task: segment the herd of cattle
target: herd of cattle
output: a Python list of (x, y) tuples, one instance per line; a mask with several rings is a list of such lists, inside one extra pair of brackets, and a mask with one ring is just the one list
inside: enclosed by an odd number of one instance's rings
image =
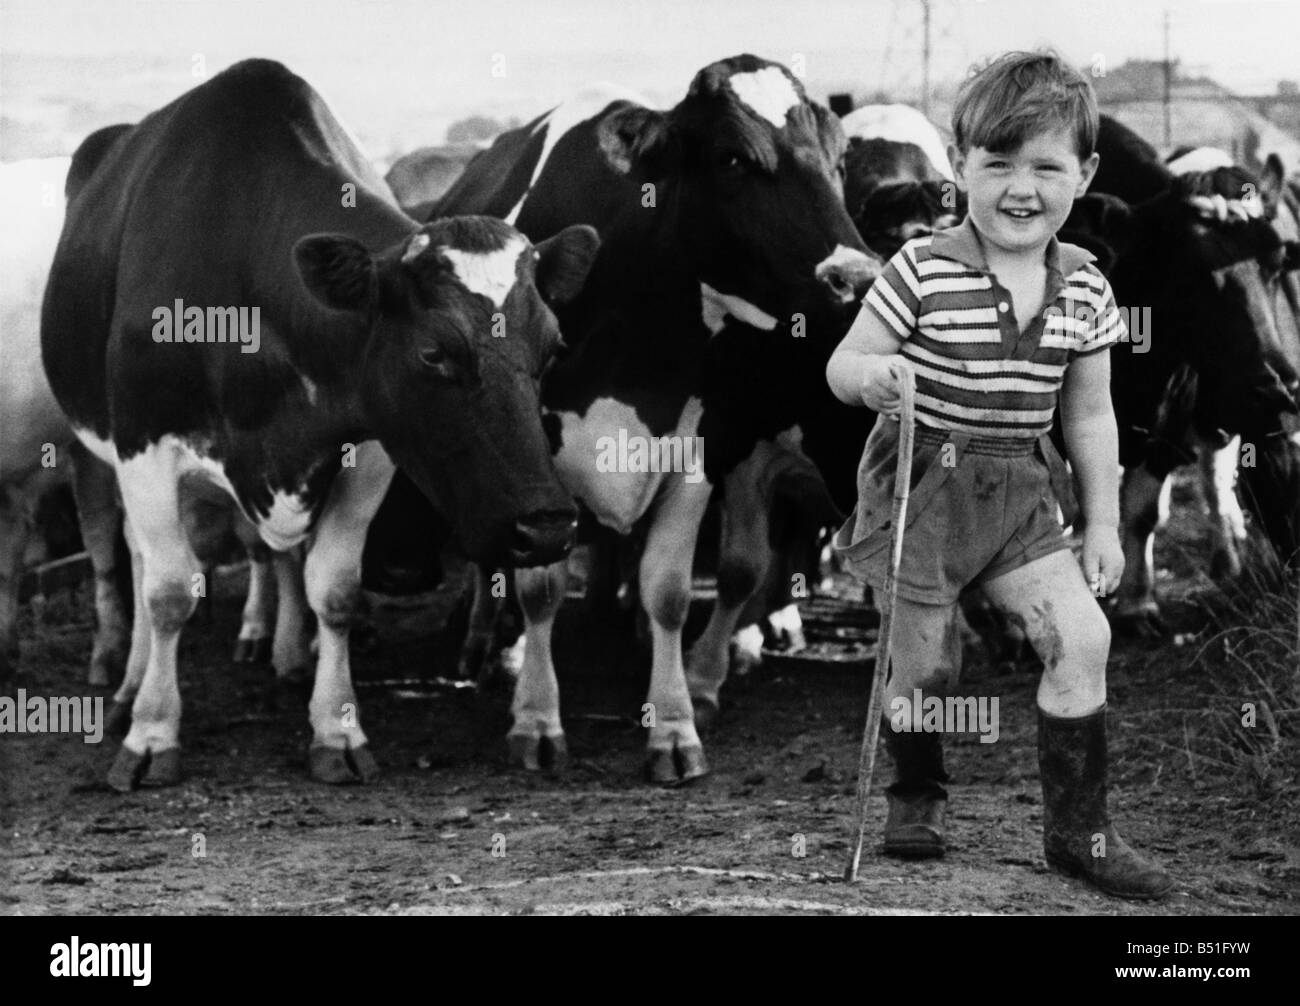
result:
[[(348, 643), (366, 567), (429, 553), (446, 566), (476, 564), (467, 664), (481, 658), (501, 603), (497, 571), (511, 568), (526, 627), (509, 737), (512, 759), (532, 769), (562, 761), (565, 747), (551, 636), (580, 522), (642, 542), (634, 583), (653, 641), (649, 777), (673, 783), (708, 771), (698, 729), (716, 709), (741, 625), (790, 604), (790, 555), (816, 555), (816, 533), (853, 507), (858, 456), (875, 416), (835, 401), (823, 369), (883, 261), (912, 236), (958, 221), (964, 209), (934, 127), (904, 106), (868, 106), (837, 120), (781, 65), (745, 54), (706, 66), (667, 112), (596, 87), (453, 164), (437, 149), (409, 155), (382, 179), (311, 87), (277, 63), (254, 59), (231, 67), (142, 120), (97, 131), (71, 157), (4, 165), (2, 436), (0, 474), (0, 676), (16, 656), (17, 589), (34, 500), (54, 482), (71, 480), (95, 577), (96, 630), (89, 677), (101, 685), (122, 674), (112, 717), (127, 732), (108, 779), (120, 790), (179, 778), (178, 636), (195, 606), (208, 520), (194, 514), (228, 499), (253, 562), (237, 656), (261, 656), (273, 623), (272, 664), (285, 680), (316, 664), (310, 702), (312, 776), (335, 783), (375, 774), (352, 687)], [(1300, 546), (1300, 198), (1276, 157), (1259, 174), (1203, 149), (1167, 166), (1141, 137), (1103, 116), (1098, 176), (1061, 236), (1094, 252), (1131, 318), (1132, 342), (1113, 351), (1113, 395), (1121, 436), (1123, 538), (1129, 567), (1112, 617), (1150, 632), (1160, 629), (1150, 560), (1163, 487), (1174, 467), (1200, 460), (1216, 517), (1215, 572), (1232, 572), (1245, 526), (1234, 490), (1238, 444), (1252, 448), (1241, 470), (1241, 493), (1281, 558)], [(697, 538), (711, 498), (720, 510), (716, 604), (688, 659), (682, 645)], [(598, 466), (602, 442), (676, 437), (703, 442), (703, 479), (653, 465)], [(118, 588), (117, 540), (125, 530), (135, 605)], [(253, 306), (260, 328), (253, 348), (235, 318)]]

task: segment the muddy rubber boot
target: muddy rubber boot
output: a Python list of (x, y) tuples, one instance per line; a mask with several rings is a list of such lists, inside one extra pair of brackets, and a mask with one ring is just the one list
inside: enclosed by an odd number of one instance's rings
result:
[(1078, 718), (1057, 718), (1039, 710), (1039, 758), (1043, 797), (1044, 851), (1048, 863), (1061, 872), (1080, 877), (1107, 894), (1127, 899), (1148, 900), (1165, 897), (1174, 884), (1163, 869), (1138, 854), (1125, 843), (1109, 820), (1107, 805), (1107, 742), (1104, 705), (1094, 713)]
[(944, 819), (948, 792), (941, 784), (949, 780), (944, 770), (941, 735), (936, 733), (894, 731), (888, 717), (883, 717), (881, 729), (895, 766), (895, 781), (886, 791), (888, 814), (884, 830), (884, 854), (906, 858), (933, 858), (942, 856), (945, 851)]

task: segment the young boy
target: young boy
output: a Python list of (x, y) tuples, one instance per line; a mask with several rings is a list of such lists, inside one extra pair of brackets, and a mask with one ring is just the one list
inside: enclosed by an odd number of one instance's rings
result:
[[(1166, 873), (1128, 847), (1108, 819), (1105, 672), (1111, 634), (1096, 599), (1118, 586), (1125, 564), (1118, 537), (1117, 433), (1109, 395), (1109, 347), (1127, 333), (1108, 284), (1084, 250), (1056, 241), (1055, 234), (1097, 170), (1098, 110), (1090, 83), (1051, 53), (1008, 53), (967, 81), (954, 107), (950, 161), (968, 200), (968, 217), (956, 227), (910, 241), (894, 256), (867, 295), (854, 325), (827, 365), (828, 384), (841, 401), (866, 405), (881, 414), (866, 444), (858, 478), (860, 502), (835, 542), (851, 569), (879, 590), (889, 562), (890, 519), (899, 433), (900, 373), (909, 366), (915, 375), (915, 447), (883, 731), (896, 768), (883, 843), (888, 854), (917, 857), (943, 855), (946, 793), (940, 734), (898, 729), (912, 726), (888, 711), (918, 688), (939, 690), (955, 681), (962, 653), (954, 622), (958, 594), (974, 583), (1025, 632), (1045, 664), (1037, 695), (1045, 852), (1048, 863), (1113, 895), (1139, 899), (1163, 897), (1173, 885)], [(1080, 569), (1060, 528), (1046, 462), (1058, 392), (1067, 451), (1080, 486), (1085, 526)]]

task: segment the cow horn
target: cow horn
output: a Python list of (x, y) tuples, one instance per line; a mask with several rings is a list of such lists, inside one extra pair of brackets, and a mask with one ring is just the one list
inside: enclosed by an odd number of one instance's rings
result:
[(421, 232), (414, 235), (410, 241), (406, 250), (402, 256), (401, 262), (405, 265), (409, 265), (429, 247), (431, 240), (428, 234)]

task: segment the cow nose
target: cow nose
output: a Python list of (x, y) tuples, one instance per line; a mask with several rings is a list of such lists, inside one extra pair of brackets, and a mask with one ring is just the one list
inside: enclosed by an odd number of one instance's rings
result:
[(816, 267), (815, 276), (827, 289), (833, 301), (840, 304), (848, 304), (861, 299), (879, 274), (882, 263), (875, 256), (838, 244), (834, 251)]
[(518, 520), (515, 525), (511, 549), (511, 557), (515, 565), (527, 567), (546, 565), (563, 558), (572, 548), (576, 541), (577, 521), (574, 512), (570, 510), (548, 510), (534, 512)]

